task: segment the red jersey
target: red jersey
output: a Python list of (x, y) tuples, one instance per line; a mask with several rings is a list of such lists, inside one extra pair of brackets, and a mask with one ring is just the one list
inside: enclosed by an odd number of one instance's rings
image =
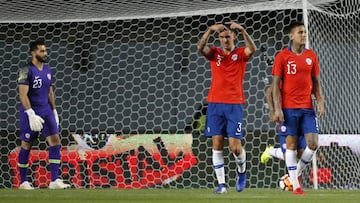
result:
[(210, 62), (212, 77), (211, 85), (207, 100), (209, 102), (216, 103), (239, 104), (245, 104), (245, 97), (243, 89), (243, 81), (246, 68), (246, 64), (250, 57), (245, 54), (245, 47), (236, 48), (229, 54), (225, 54), (221, 48), (212, 46), (211, 49), (211, 54), (207, 58)]
[(311, 96), (313, 87), (313, 82), (312, 78), (320, 75), (320, 70), (316, 53), (314, 51), (307, 49), (300, 55), (293, 53), (289, 48), (285, 48), (276, 56), (272, 72), (272, 75), (276, 76), (280, 76), (282, 79), (282, 87), (281, 92), (282, 104), (282, 108), (313, 108), (312, 100)]

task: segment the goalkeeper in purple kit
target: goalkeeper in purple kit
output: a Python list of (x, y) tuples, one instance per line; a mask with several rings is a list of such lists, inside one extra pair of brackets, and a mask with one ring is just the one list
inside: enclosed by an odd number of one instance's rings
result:
[(61, 145), (58, 126), (59, 124), (59, 118), (56, 110), (54, 92), (52, 86), (52, 81), (53, 77), (51, 68), (45, 63), (47, 59), (47, 51), (44, 41), (40, 40), (35, 41), (30, 43), (30, 51), (32, 56), (32, 60), (30, 64), (25, 67), (19, 69), (18, 86), (19, 96), (21, 104), (19, 108), (20, 128), (20, 133), (21, 147), (18, 159), (18, 165), (21, 179), (19, 189), (31, 190), (35, 188), (28, 182), (27, 173), (29, 157), (32, 143), (38, 136), (40, 132), (42, 136), (46, 137), (47, 142), (49, 145), (49, 159), (51, 175), (50, 189), (61, 189), (70, 188), (70, 184), (66, 184), (59, 178), (60, 158), (60, 149)]

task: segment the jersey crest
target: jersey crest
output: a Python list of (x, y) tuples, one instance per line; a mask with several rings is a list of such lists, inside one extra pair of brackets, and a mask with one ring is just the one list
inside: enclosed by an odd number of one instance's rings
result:
[(233, 54), (232, 56), (232, 60), (235, 61), (238, 59), (238, 55), (237, 54)]
[(311, 58), (306, 58), (306, 62), (308, 65), (312, 65), (312, 61)]
[(281, 126), (281, 132), (286, 132), (286, 126)]

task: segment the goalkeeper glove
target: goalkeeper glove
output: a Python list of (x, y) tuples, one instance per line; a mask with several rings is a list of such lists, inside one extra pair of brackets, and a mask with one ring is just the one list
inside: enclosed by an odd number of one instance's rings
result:
[(30, 127), (32, 131), (40, 131), (42, 130), (44, 121), (40, 116), (36, 115), (32, 108), (25, 110), (25, 113), (27, 113)]
[(59, 117), (56, 109), (53, 109), (53, 111), (56, 123), (59, 128)]

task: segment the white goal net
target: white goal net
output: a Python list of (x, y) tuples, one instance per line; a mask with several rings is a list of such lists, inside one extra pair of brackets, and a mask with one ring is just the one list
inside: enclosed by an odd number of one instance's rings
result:
[[(259, 49), (248, 63), (244, 84), (247, 103), (244, 108), (244, 141), (248, 159), (248, 172), (247, 188), (264, 188), (277, 187), (278, 179), (286, 173), (284, 162), (272, 160), (266, 165), (260, 165), (259, 156), (268, 144), (278, 145), (274, 124), (268, 122), (268, 110), (265, 101), (265, 88), (270, 84), (272, 63), (276, 53), (288, 44), (289, 40), (283, 30), (292, 22), (307, 19), (310, 47), (319, 54), (327, 111), (320, 123), (321, 134), (360, 134), (358, 122), (360, 116), (357, 90), (359, 86), (359, 2), (354, 0), (322, 0), (309, 2), (298, 0), (253, 1), (211, 0), (152, 1), (134, 0), (117, 1), (107, 0), (92, 0), (72, 1), (64, 0), (14, 1), (10, 0), (1, 4), (0, 23), (0, 74), (1, 110), (0, 122), (1, 144), (1, 169), (0, 186), (5, 188), (18, 187), (19, 179), (17, 164), (19, 125), (17, 109), (19, 102), (17, 95), (17, 70), (29, 62), (28, 45), (30, 41), (39, 38), (45, 38), (49, 52), (49, 65), (53, 68), (55, 75), (54, 87), (60, 120), (62, 144), (62, 178), (76, 188), (145, 188), (152, 187), (197, 188), (214, 187), (216, 183), (211, 163), (211, 143), (203, 137), (202, 124), (206, 109), (206, 97), (210, 84), (210, 71), (208, 61), (197, 52), (197, 42), (208, 26), (228, 19), (236, 21), (245, 26)], [(359, 188), (359, 176), (355, 168), (359, 168), (359, 153), (351, 148), (334, 153), (334, 141), (331, 148), (320, 147), (320, 152), (329, 159), (329, 163), (319, 163), (317, 167), (327, 181), (320, 179), (316, 182), (320, 188)], [(47, 187), (49, 180), (48, 164), (45, 158), (47, 153), (45, 140), (41, 138), (34, 146), (30, 161), (29, 180), (37, 187)], [(230, 186), (235, 186), (235, 165), (226, 150), (227, 181)], [(303, 178), (306, 187), (314, 187), (310, 167)], [(336, 163), (351, 162), (349, 169), (326, 170)], [(208, 42), (220, 45), (213, 35)], [(239, 46), (244, 45), (241, 36), (237, 42)]]

